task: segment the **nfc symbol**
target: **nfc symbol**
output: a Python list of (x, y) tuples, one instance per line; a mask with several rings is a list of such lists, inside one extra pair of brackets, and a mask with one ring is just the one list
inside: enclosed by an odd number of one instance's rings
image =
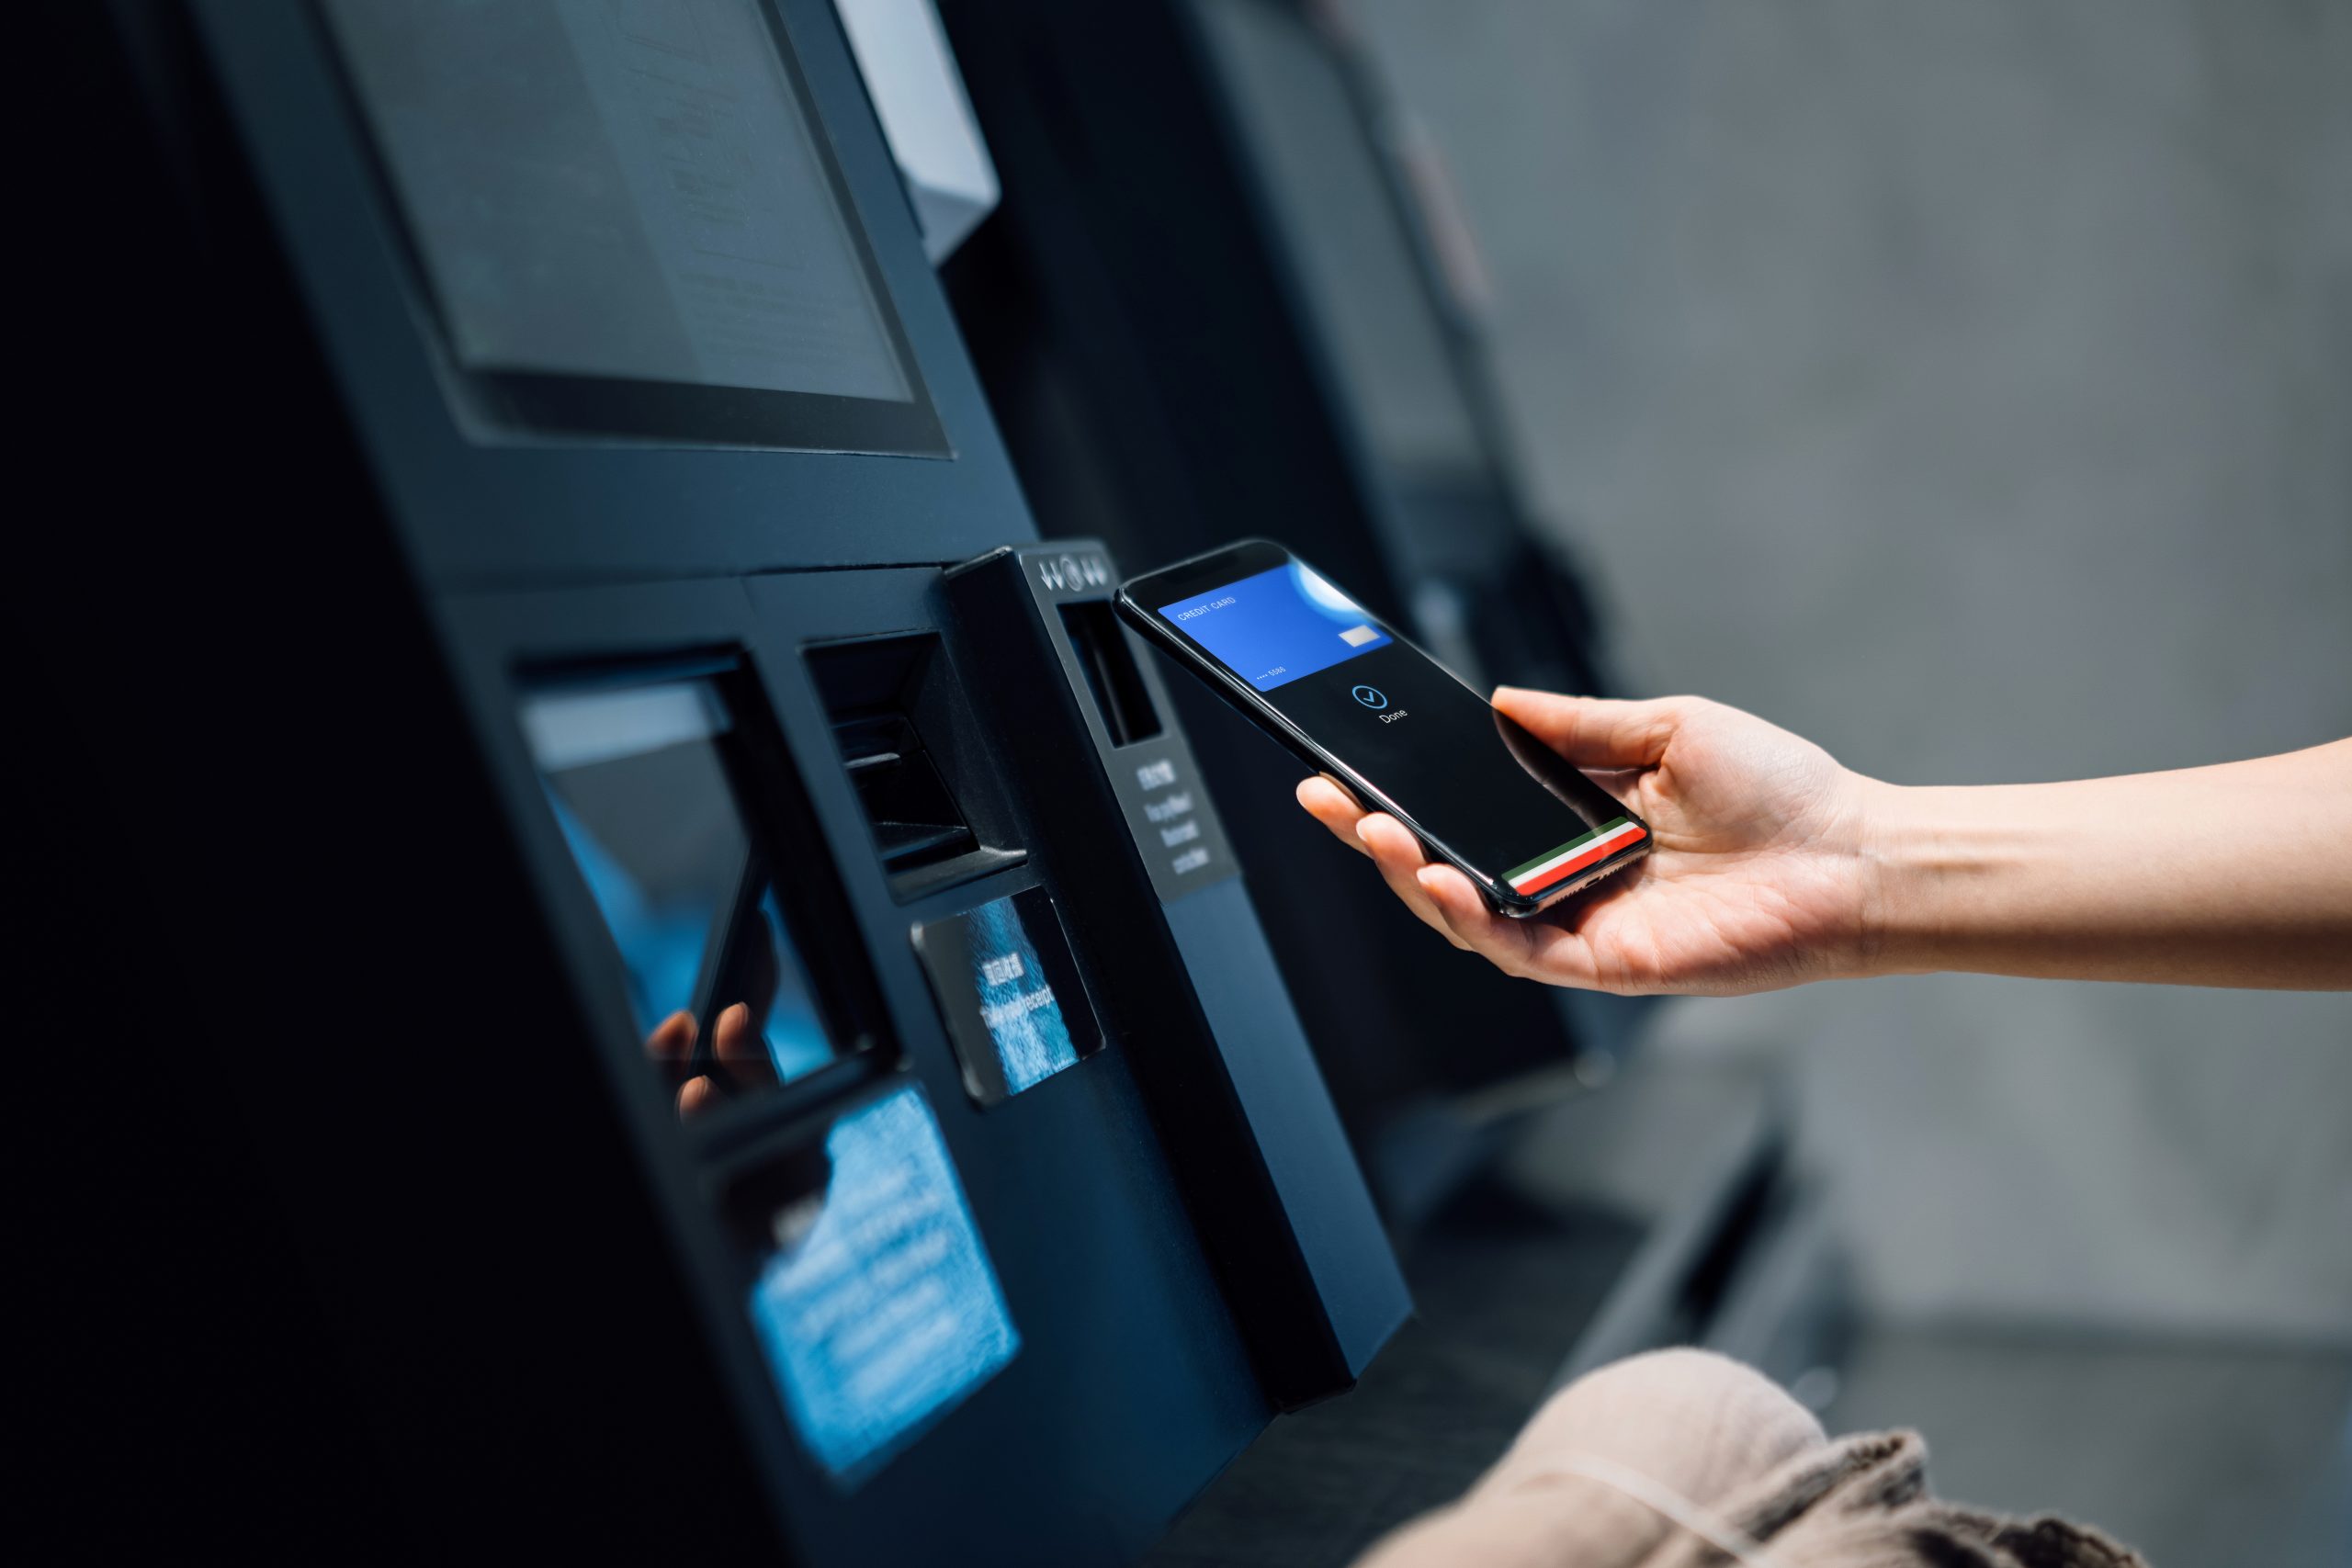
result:
[(1388, 706), (1388, 700), (1385, 694), (1375, 687), (1362, 684), (1352, 687), (1352, 694), (1356, 701), (1368, 708), (1378, 710)]

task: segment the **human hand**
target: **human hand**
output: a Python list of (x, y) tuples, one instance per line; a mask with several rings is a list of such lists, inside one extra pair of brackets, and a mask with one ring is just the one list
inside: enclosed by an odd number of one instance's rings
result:
[[(709, 1109), (722, 1095), (720, 1085), (710, 1074), (693, 1071), (692, 1062), (699, 1031), (694, 1013), (682, 1010), (670, 1015), (648, 1036), (646, 1052), (675, 1087), (674, 1106), (682, 1120)], [(775, 1081), (775, 1073), (763, 1049), (748, 1006), (739, 1001), (721, 1010), (714, 1027), (713, 1051), (718, 1064), (736, 1089)]]
[(1299, 785), (1299, 803), (1340, 839), (1371, 857), (1389, 886), (1419, 918), (1458, 947), (1481, 953), (1507, 974), (1558, 985), (1625, 993), (1742, 994), (1864, 971), (1871, 958), (1874, 897), (1866, 807), (1878, 785), (1841, 767), (1822, 748), (1744, 712), (1692, 696), (1640, 702), (1587, 699), (1502, 687), (1492, 702), (1647, 821), (1654, 839), (1650, 854), (1592, 889), (1530, 919), (1496, 916), (1468, 877), (1448, 863), (1430, 863), (1416, 835), (1389, 815), (1365, 812), (1337, 782), (1320, 775)]

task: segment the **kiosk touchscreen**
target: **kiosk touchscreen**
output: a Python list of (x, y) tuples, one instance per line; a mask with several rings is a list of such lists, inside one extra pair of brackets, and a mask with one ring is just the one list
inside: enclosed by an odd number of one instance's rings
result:
[(487, 429), (563, 430), (652, 440), (905, 453), (943, 453), (944, 441), (822, 138), (811, 124), (798, 71), (758, 0), (674, 0), (660, 6), (612, 6), (597, 0), (326, 0), (323, 8), (413, 245), (451, 364)]

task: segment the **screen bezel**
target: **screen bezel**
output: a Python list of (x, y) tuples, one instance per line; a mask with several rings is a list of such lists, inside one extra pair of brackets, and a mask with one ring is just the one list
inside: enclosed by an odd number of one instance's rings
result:
[(373, 195), (385, 212), (412, 306), (453, 414), (469, 439), (484, 445), (559, 444), (572, 440), (670, 447), (707, 447), (942, 458), (955, 457), (929, 390), (788, 33), (768, 0), (745, 0), (759, 15), (793, 101), (785, 107), (798, 118), (897, 369), (910, 393), (906, 401), (605, 376), (518, 370), (467, 365), (455, 348), (456, 333), (379, 138), (370, 107), (323, 3), (311, 8), (334, 78), (358, 134)]
[[(336, 79), (333, 46), (307, 0), (185, 0), (193, 55), (206, 62), (186, 130), (206, 208), (243, 285), (230, 303), (252, 318), (236, 331), (293, 346), (266, 374), (316, 366), (274, 393), (330, 400), (348, 437), (289, 452), (270, 446), (272, 396), (254, 404), (252, 441), (271, 452), (270, 471), (300, 490), (360, 466), (410, 564), (431, 592), (469, 593), (844, 566), (865, 561), (941, 562), (1035, 536), (1035, 527), (958, 333), (831, 0), (766, 0), (794, 44), (796, 61), (950, 443), (954, 460), (914, 460), (889, 455), (672, 446), (579, 439), (486, 443), (470, 438), (443, 381), (402, 262), (397, 217), (373, 187), (365, 128)], [(367, 520), (320, 513), (322, 535), (334, 537)]]
[[(1645, 828), (1643, 837), (1559, 886), (1532, 897), (1515, 892), (1497, 872), (1476, 865), (1446, 844), (1380, 787), (1329, 750), (1203, 645), (1160, 614), (1159, 606), (1265, 571), (1296, 563), (1332, 580), (1281, 545), (1266, 540), (1248, 540), (1128, 580), (1117, 590), (1116, 605), (1129, 623), (1209, 680), (1217, 692), (1316, 771), (1337, 778), (1367, 807), (1393, 816), (1417, 835), (1428, 851), (1466, 874), (1492, 907), (1516, 918), (1533, 914), (1648, 854), (1654, 838), (1644, 821), (1628, 808), (1624, 815)], [(1366, 609), (1366, 617), (1399, 644), (1420, 656), (1485, 703), (1487, 699), (1384, 618)]]

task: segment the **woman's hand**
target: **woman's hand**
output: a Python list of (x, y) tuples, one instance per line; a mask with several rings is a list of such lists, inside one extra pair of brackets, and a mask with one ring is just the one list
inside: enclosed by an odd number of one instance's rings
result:
[(1503, 687), (1493, 705), (1590, 775), (1651, 827), (1651, 854), (1592, 889), (1528, 920), (1495, 916), (1470, 880), (1453, 866), (1428, 862), (1414, 833), (1388, 815), (1364, 812), (1337, 782), (1319, 776), (1299, 785), (1299, 803), (1336, 835), (1371, 856), (1393, 892), (1454, 945), (1481, 953), (1508, 974), (1560, 985), (1620, 992), (1743, 993), (1866, 971), (1874, 956), (1872, 878), (1865, 806), (1879, 786), (1844, 769), (1819, 747), (1744, 712), (1692, 696), (1635, 702), (1577, 698)]

